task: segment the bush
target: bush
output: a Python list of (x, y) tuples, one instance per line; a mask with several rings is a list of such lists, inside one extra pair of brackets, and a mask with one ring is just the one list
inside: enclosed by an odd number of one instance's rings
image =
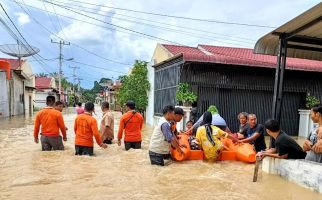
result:
[(311, 109), (314, 105), (319, 104), (320, 104), (320, 100), (315, 97), (316, 96), (312, 96), (309, 94), (307, 94), (306, 101), (306, 108)]
[(184, 103), (192, 103), (196, 101), (197, 100), (197, 96), (194, 92), (189, 90), (189, 84), (187, 83), (180, 83), (178, 86), (178, 90), (176, 94), (177, 101)]

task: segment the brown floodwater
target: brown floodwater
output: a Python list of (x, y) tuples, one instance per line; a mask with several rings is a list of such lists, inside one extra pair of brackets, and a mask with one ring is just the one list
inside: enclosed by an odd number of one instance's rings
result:
[[(48, 152), (42, 152), (39, 144), (33, 143), (33, 129), (32, 120), (20, 117), (0, 120), (0, 199), (17, 199), (21, 200), (36, 199), (80, 199), (84, 200), (109, 199), (207, 199), (226, 200), (230, 199), (243, 200), (255, 200), (259, 199), (268, 200), (274, 199), (301, 200), (322, 199), (322, 195), (284, 180), (277, 176), (268, 175), (259, 171), (259, 182), (253, 183), (252, 180), (254, 165), (237, 162), (227, 162), (209, 163), (201, 161), (195, 161), (175, 162), (166, 167), (150, 166), (148, 154), (148, 146), (152, 127), (145, 126), (143, 132), (143, 149), (126, 151), (123, 146), (119, 148), (115, 143), (104, 150), (95, 145), (95, 157), (79, 156), (74, 156), (74, 143), (73, 122), (76, 115), (70, 112), (63, 115), (68, 129), (68, 140), (65, 144), (66, 151)], [(97, 111), (97, 118), (100, 119), (102, 113)], [(115, 113), (116, 118), (120, 117), (120, 113)], [(119, 126), (116, 120), (115, 127)]]

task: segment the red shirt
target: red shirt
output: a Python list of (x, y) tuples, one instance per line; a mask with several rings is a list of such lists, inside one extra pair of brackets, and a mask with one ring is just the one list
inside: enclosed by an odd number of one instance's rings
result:
[(120, 120), (118, 134), (118, 139), (121, 140), (123, 136), (123, 131), (125, 132), (124, 141), (127, 142), (138, 142), (142, 141), (141, 132), (141, 131), (143, 127), (143, 123), (144, 121), (142, 116), (139, 112), (129, 111), (123, 115)]

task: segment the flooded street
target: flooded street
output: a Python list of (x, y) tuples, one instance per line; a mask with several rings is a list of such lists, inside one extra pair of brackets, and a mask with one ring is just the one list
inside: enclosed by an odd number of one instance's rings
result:
[[(258, 183), (252, 183), (254, 165), (237, 162), (228, 162), (208, 163), (200, 161), (190, 161), (179, 163), (173, 163), (166, 167), (151, 166), (148, 156), (148, 145), (152, 128), (145, 125), (143, 136), (143, 149), (126, 151), (123, 146), (119, 147), (115, 143), (104, 150), (96, 145), (94, 151), (96, 157), (74, 156), (74, 141), (73, 124), (76, 114), (69, 114), (63, 114), (68, 130), (68, 140), (65, 144), (66, 151), (48, 152), (42, 152), (40, 145), (33, 142), (33, 128), (32, 121), (17, 117), (12, 120), (2, 120), (0, 134), (0, 175), (0, 199), (56, 199), (91, 199), (95, 200), (108, 199), (214, 199), (219, 200), (223, 199), (250, 200), (261, 199), (265, 200), (278, 199), (301, 200), (322, 199), (322, 195), (289, 182), (277, 177), (260, 172)], [(120, 114), (115, 112), (115, 126), (117, 131)], [(101, 119), (101, 112), (97, 110), (97, 119)]]

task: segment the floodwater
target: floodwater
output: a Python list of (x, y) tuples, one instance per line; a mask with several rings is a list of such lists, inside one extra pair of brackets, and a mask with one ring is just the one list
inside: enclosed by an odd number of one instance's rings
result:
[[(95, 145), (96, 157), (74, 156), (74, 143), (73, 122), (76, 114), (63, 114), (68, 128), (68, 140), (65, 144), (66, 151), (48, 152), (42, 152), (39, 144), (33, 143), (33, 127), (31, 119), (17, 118), (0, 120), (0, 199), (17, 199), (21, 200), (36, 199), (65, 199), (99, 200), (106, 199), (207, 199), (226, 200), (230, 199), (243, 200), (269, 200), (273, 199), (300, 200), (322, 199), (322, 195), (284, 180), (279, 177), (265, 174), (260, 171), (258, 182), (252, 183), (254, 165), (237, 162), (227, 162), (209, 163), (201, 161), (189, 161), (178, 163), (173, 163), (166, 167), (151, 166), (148, 157), (148, 145), (152, 128), (145, 125), (143, 133), (143, 149), (126, 151), (123, 146), (119, 147), (115, 144), (111, 145), (105, 150)], [(102, 113), (97, 111), (97, 118), (100, 119)], [(115, 117), (119, 120), (120, 114), (115, 112)], [(116, 119), (115, 127), (119, 126)]]

